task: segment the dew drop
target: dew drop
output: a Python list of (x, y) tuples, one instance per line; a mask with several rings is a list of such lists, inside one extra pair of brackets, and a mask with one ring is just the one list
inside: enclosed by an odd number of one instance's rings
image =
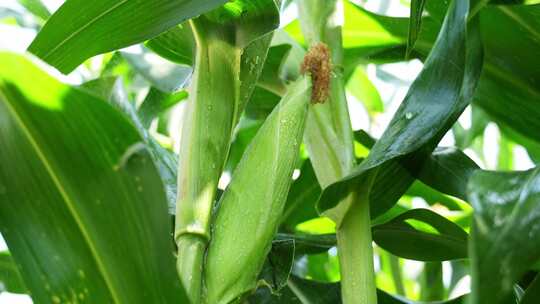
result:
[(413, 118), (413, 116), (414, 116), (412, 112), (408, 112), (405, 114), (405, 118), (409, 120)]

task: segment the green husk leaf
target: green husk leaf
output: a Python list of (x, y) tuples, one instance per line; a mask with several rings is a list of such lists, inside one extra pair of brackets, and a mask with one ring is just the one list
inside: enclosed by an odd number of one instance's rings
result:
[(274, 236), (277, 230), (292, 180), (292, 175), (298, 155), (298, 150), (303, 134), (311, 90), (310, 80), (303, 76), (289, 87), (288, 92), (260, 129), (248, 148), (233, 174), (231, 181), (220, 200), (216, 217), (214, 221), (212, 237), (207, 254), (205, 272), (206, 300), (211, 303), (228, 303), (241, 297), (246, 293), (255, 288), (258, 274), (262, 267)]

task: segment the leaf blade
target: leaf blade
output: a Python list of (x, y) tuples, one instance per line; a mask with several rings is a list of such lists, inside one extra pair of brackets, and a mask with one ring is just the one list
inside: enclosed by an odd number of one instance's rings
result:
[(142, 1), (124, 0), (113, 3), (108, 0), (99, 0), (90, 2), (82, 0), (71, 0), (65, 2), (58, 11), (54, 13), (29, 47), (29, 51), (55, 67), (63, 73), (68, 73), (85, 60), (93, 56), (137, 43), (153, 37), (177, 24), (217, 7), (227, 0), (212, 0), (200, 1), (192, 0), (170, 1), (166, 0), (150, 1)]
[[(0, 193), (0, 228), (15, 259), (21, 267), (22, 275), (36, 302), (72, 301), (74, 295), (79, 300), (101, 303), (105, 302), (128, 303), (183, 301), (185, 297), (175, 272), (169, 235), (163, 186), (148, 153), (140, 143), (140, 137), (127, 120), (105, 103), (81, 91), (67, 87), (44, 73), (21, 56), (9, 54), (0, 54), (0, 62), (10, 71), (0, 70), (0, 103), (3, 126), (0, 136), (4, 145), (0, 157), (2, 163), (13, 164), (0, 171), (0, 183), (3, 187)], [(125, 220), (118, 226), (119, 219)]]

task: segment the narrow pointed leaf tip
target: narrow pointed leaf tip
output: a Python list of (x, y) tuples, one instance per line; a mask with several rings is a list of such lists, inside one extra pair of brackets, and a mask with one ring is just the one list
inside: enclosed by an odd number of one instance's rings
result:
[(332, 66), (330, 60), (330, 50), (326, 44), (322, 43), (314, 44), (307, 53), (301, 66), (301, 74), (309, 73), (311, 76), (313, 85), (312, 90), (312, 104), (323, 103), (328, 99), (330, 88), (330, 82)]

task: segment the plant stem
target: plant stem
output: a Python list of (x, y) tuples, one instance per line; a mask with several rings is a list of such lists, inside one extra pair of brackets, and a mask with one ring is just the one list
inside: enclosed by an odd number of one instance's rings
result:
[[(342, 302), (348, 304), (354, 303), (363, 304), (377, 304), (375, 281), (373, 270), (373, 255), (371, 229), (371, 222), (369, 209), (368, 192), (365, 192), (351, 193), (349, 197), (354, 202), (349, 209), (342, 221), (341, 226), (336, 230), (337, 236), (338, 252), (340, 264), (342, 297)], [(369, 234), (364, 232), (369, 230)]]
[[(321, 187), (325, 187), (347, 175), (355, 165), (353, 137), (347, 105), (342, 71), (343, 53), (340, 21), (343, 17), (342, 1), (338, 0), (297, 0), (301, 25), (306, 41), (311, 45), (321, 42), (327, 44), (331, 51), (334, 74), (331, 80), (330, 89), (330, 98), (325, 104), (312, 106), (309, 113), (304, 140)], [(342, 299), (343, 303), (376, 304), (376, 290), (373, 267), (373, 251), (371, 243), (371, 226), (369, 208), (369, 182), (363, 188), (356, 190), (339, 203), (337, 207), (324, 214), (336, 221), (341, 277)]]
[(190, 97), (185, 114), (181, 141), (176, 222), (175, 227), (175, 238), (178, 248), (177, 270), (193, 304), (201, 303), (202, 271), (205, 251), (209, 241), (211, 214), (216, 194), (218, 181), (227, 156), (236, 113), (236, 106), (239, 82), (240, 50), (219, 36), (219, 31), (206, 31), (202, 20), (191, 21), (197, 45), (194, 74)]

